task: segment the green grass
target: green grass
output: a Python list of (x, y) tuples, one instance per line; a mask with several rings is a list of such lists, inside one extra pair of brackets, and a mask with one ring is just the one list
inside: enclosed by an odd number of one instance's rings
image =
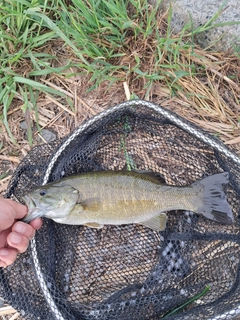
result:
[[(108, 80), (111, 84), (115, 81), (123, 81), (127, 79), (130, 83), (139, 79), (146, 79), (146, 88), (150, 88), (153, 81), (163, 80), (173, 82), (172, 76), (168, 73), (168, 69), (173, 69), (178, 77), (189, 74), (189, 71), (185, 71), (178, 60), (179, 55), (178, 46), (185, 46), (181, 44), (182, 36), (173, 40), (169, 27), (164, 35), (159, 34), (160, 23), (156, 16), (156, 8), (149, 8), (147, 1), (99, 1), (89, 0), (86, 7), (86, 1), (80, 0), (73, 0), (69, 11), (63, 11), (59, 24), (64, 33), (70, 36), (72, 40), (82, 52), (90, 60), (90, 64), (86, 68), (92, 75), (91, 80), (94, 81), (94, 86), (98, 86), (103, 81)], [(171, 19), (171, 12), (169, 12), (169, 22)], [(166, 53), (168, 56), (166, 62)]]
[[(110, 0), (73, 0), (67, 5), (63, 0), (34, 0), (30, 1), (22, 0), (0, 1), (0, 105), (1, 110), (0, 117), (12, 141), (16, 144), (16, 140), (10, 131), (7, 114), (14, 99), (22, 100), (22, 109), (27, 120), (29, 112), (35, 112), (37, 120), (38, 114), (36, 103), (39, 95), (47, 93), (54, 95), (61, 95), (61, 93), (49, 87), (41, 82), (41, 78), (54, 73), (60, 74), (70, 66), (77, 66), (80, 71), (90, 75), (92, 84), (89, 90), (93, 89), (98, 86), (104, 81), (108, 81), (110, 87), (115, 81), (127, 81), (132, 88), (144, 85), (145, 97), (147, 98), (153, 84), (159, 82), (169, 88), (171, 96), (182, 89), (178, 79), (189, 76), (197, 75), (204, 67), (194, 63), (194, 58), (202, 58), (194, 52), (194, 39), (196, 35), (219, 25), (214, 23), (224, 8), (226, 1), (224, 1), (219, 11), (203, 26), (193, 29), (191, 22), (183, 27), (182, 32), (176, 36), (172, 35), (170, 27), (172, 12), (171, 7), (165, 19), (162, 19), (160, 14), (156, 8), (149, 6), (147, 0), (122, 0), (118, 1)], [(53, 67), (52, 62), (57, 59), (57, 55), (52, 54), (45, 50), (61, 38), (71, 54), (65, 66)], [(27, 121), (29, 145), (32, 143), (31, 121)]]
[(205, 295), (207, 294), (210, 289), (210, 287), (209, 285), (205, 287), (204, 290), (199, 293), (195, 295), (191, 298), (189, 299), (184, 303), (171, 310), (165, 314), (165, 315), (160, 318), (163, 319), (161, 318), (166, 318), (168, 317), (176, 314), (183, 310), (185, 308), (201, 298)]
[[(0, 104), (4, 108), (0, 116), (13, 142), (17, 143), (10, 130), (8, 123), (7, 113), (15, 97), (23, 101), (22, 110), (26, 114), (30, 108), (31, 110), (35, 108), (39, 92), (46, 92), (57, 93), (50, 88), (34, 80), (36, 75), (40, 76), (44, 74), (59, 71), (51, 69), (50, 61), (55, 58), (47, 53), (41, 52), (41, 48), (46, 44), (56, 38), (55, 32), (45, 28), (42, 19), (32, 19), (25, 11), (30, 8), (33, 10), (38, 5), (38, 1), (28, 1), (21, 0), (17, 1), (3, 1), (0, 10), (0, 66)], [(29, 124), (28, 131), (29, 143), (32, 144), (31, 129)], [(46, 2), (42, 1), (41, 11), (46, 12)]]

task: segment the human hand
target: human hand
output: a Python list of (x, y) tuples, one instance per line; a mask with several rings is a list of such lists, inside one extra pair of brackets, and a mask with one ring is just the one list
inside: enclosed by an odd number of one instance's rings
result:
[(0, 267), (4, 267), (8, 266), (13, 263), (16, 259), (18, 253), (23, 253), (28, 248), (29, 242), (34, 236), (36, 230), (42, 226), (42, 221), (40, 218), (34, 219), (29, 225), (23, 222), (18, 220), (23, 218), (27, 213), (27, 207), (19, 203), (9, 199), (0, 198)]

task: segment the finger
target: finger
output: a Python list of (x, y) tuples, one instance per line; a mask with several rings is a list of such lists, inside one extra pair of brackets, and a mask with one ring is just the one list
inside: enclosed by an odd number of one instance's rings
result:
[(11, 227), (1, 232), (0, 233), (0, 248), (4, 248), (8, 246), (7, 241), (7, 237), (8, 235), (11, 231)]
[(29, 223), (35, 230), (37, 230), (41, 228), (43, 223), (42, 224), (42, 220), (41, 218), (37, 218), (33, 220)]
[(28, 210), (26, 206), (22, 204), (17, 202), (10, 199), (5, 199), (14, 210), (15, 212), (15, 219), (21, 219), (26, 215)]
[(1, 260), (0, 261), (0, 267), (4, 267), (5, 268), (7, 266), (5, 262)]
[(29, 238), (25, 236), (15, 232), (12, 232), (8, 235), (7, 240), (8, 245), (15, 249), (17, 249), (18, 252), (21, 253), (25, 252), (29, 244)]
[(4, 230), (8, 228), (13, 224), (15, 219), (19, 219), (25, 216), (27, 212), (27, 207), (18, 203), (14, 201), (13, 200), (0, 198), (0, 231)]
[(0, 249), (0, 266), (3, 267), (11, 265), (16, 259), (17, 257), (17, 250), (10, 248), (3, 248), (5, 249)]
[(18, 222), (15, 222), (12, 228), (12, 232), (16, 232), (17, 233), (25, 236), (29, 239), (32, 239), (35, 235), (35, 230), (32, 226), (21, 221), (16, 221)]

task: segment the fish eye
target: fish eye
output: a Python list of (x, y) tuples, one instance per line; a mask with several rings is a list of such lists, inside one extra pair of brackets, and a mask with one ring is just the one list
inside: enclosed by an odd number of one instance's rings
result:
[(41, 196), (47, 195), (45, 194), (47, 193), (46, 190), (42, 189), (42, 191), (41, 189), (39, 193), (40, 195)]

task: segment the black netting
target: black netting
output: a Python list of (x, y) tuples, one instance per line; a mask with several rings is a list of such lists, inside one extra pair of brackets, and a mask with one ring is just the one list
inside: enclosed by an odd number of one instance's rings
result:
[(232, 319), (240, 312), (239, 251), (240, 173), (239, 167), (240, 159), (217, 140), (181, 118), (151, 103), (142, 101), (132, 101), (114, 107), (95, 117), (82, 125), (66, 138), (49, 145), (37, 146), (23, 159), (12, 178), (5, 196), (19, 198), (35, 187), (79, 172), (101, 170), (128, 170), (133, 169), (153, 171), (161, 174), (168, 184), (183, 186), (209, 175), (224, 171), (230, 172), (230, 182), (226, 191), (227, 197), (235, 217), (235, 223), (231, 225), (222, 225), (190, 212), (179, 211), (169, 212), (166, 231), (157, 232), (140, 225), (107, 226), (99, 230), (81, 226), (60, 225), (46, 218), (27, 252), (19, 256), (13, 265), (0, 270), (0, 295), (19, 311), (24, 319), (68, 319), (105, 320), (124, 319), (150, 320), (159, 319), (168, 312), (202, 291), (207, 285), (211, 286), (208, 293), (169, 319)]

